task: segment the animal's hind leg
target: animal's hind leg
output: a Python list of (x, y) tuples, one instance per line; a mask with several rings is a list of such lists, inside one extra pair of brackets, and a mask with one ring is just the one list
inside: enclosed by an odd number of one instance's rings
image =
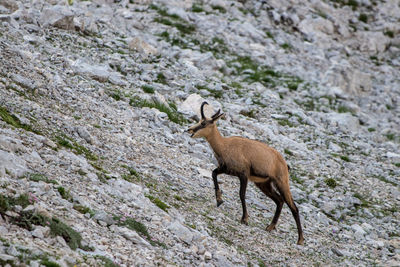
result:
[(257, 187), (259, 187), (261, 191), (275, 202), (276, 206), (276, 210), (273, 218), (270, 224), (266, 229), (267, 231), (271, 231), (276, 228), (275, 227), (278, 221), (284, 202), (284, 198), (280, 195), (272, 188), (271, 181), (267, 181), (269, 182), (259, 183), (255, 183)]
[(290, 191), (289, 185), (290, 184), (281, 182), (277, 184), (279, 192), (283, 196), (284, 200), (289, 207), (294, 218), (295, 219), (298, 231), (298, 240), (297, 244), (299, 245), (303, 245), (304, 241), (303, 233), (298, 209), (296, 205), (295, 204)]

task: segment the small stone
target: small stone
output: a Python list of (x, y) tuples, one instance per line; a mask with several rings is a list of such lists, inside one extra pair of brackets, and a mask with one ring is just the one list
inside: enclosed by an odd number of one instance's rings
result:
[(332, 252), (336, 254), (336, 255), (341, 257), (344, 256), (343, 252), (340, 250), (336, 248), (332, 248), (332, 250), (331, 248)]
[(208, 251), (207, 250), (204, 254), (205, 261), (206, 260), (211, 260), (212, 258), (212, 254)]

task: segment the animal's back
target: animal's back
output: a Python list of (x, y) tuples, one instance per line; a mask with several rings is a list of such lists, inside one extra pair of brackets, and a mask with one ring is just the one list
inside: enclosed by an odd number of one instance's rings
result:
[(250, 168), (251, 175), (263, 177), (278, 177), (287, 174), (287, 166), (285, 161), (282, 155), (275, 149), (260, 141), (253, 140), (237, 136), (232, 137), (228, 137), (226, 140), (229, 148), (234, 150), (232, 155), (233, 155), (232, 163), (239, 162), (244, 162), (246, 168)]

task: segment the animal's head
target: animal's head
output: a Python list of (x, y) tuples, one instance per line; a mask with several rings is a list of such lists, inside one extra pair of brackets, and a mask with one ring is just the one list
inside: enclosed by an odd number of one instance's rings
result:
[(215, 122), (225, 114), (221, 113), (219, 109), (210, 119), (205, 117), (204, 112), (204, 106), (209, 104), (207, 102), (203, 102), (200, 109), (201, 117), (200, 121), (196, 124), (192, 126), (187, 130), (191, 135), (192, 138), (196, 138), (205, 137), (209, 136), (212, 132), (213, 128), (216, 127)]

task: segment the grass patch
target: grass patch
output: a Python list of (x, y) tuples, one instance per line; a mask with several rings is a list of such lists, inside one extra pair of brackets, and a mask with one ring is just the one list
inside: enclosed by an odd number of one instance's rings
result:
[(158, 207), (166, 212), (168, 212), (168, 209), (171, 207), (169, 206), (158, 198), (150, 195), (146, 195), (146, 197)]
[(227, 12), (225, 8), (221, 6), (217, 5), (213, 5), (210, 7), (214, 10), (219, 11), (217, 12), (225, 14)]
[(50, 180), (49, 178), (42, 174), (38, 173), (32, 173), (28, 174), (27, 178), (32, 181), (37, 182), (44, 181), (42, 182), (54, 184), (58, 184), (58, 182), (54, 180)]
[(72, 201), (72, 197), (69, 192), (69, 190), (66, 190), (64, 187), (60, 186), (56, 188), (58, 189), (57, 190), (63, 199), (65, 199), (69, 201)]
[(391, 38), (394, 38), (394, 32), (390, 30), (386, 31), (385, 30), (384, 35), (385, 35)]
[(354, 192), (353, 197), (358, 198), (361, 202), (361, 207), (368, 207), (370, 206), (370, 202), (366, 200), (364, 196), (363, 196), (359, 193), (355, 193)]
[(376, 131), (376, 129), (371, 127), (367, 129), (369, 130), (367, 131), (372, 132)]
[(288, 43), (284, 43), (280, 45), (280, 47), (286, 50), (290, 50), (294, 47)]
[(358, 19), (363, 22), (366, 23), (368, 23), (368, 18), (367, 14), (363, 13), (360, 14)]
[(324, 180), (325, 184), (329, 187), (331, 188), (335, 188), (337, 185), (337, 183), (335, 179), (331, 178), (328, 178)]
[(167, 84), (167, 80), (164, 74), (160, 72), (159, 72), (156, 77), (156, 80), (155, 81), (162, 84)]
[[(87, 248), (82, 246), (81, 243), (82, 238), (80, 234), (64, 223), (58, 219), (54, 218), (50, 218), (36, 212), (30, 211), (20, 211), (18, 217), (11, 217), (10, 222), (28, 230), (31, 231), (33, 230), (33, 225), (47, 226), (50, 227), (50, 234), (53, 236), (59, 236), (63, 237), (67, 244), (74, 250), (77, 248), (81, 248), (86, 250)], [(13, 210), (15, 205), (19, 205), (23, 207), (30, 205), (29, 196), (25, 194), (20, 196), (16, 198), (0, 195), (0, 215), (3, 217), (8, 216), (4, 214), (9, 210)]]
[(130, 217), (126, 217), (114, 216), (114, 220), (116, 220), (118, 225), (120, 226), (124, 226), (136, 232), (143, 237), (148, 240), (151, 245), (156, 246), (160, 246), (166, 249), (168, 247), (163, 243), (158, 241), (151, 237), (148, 231), (146, 226), (142, 223), (137, 221), (134, 219)]
[(78, 211), (78, 212), (82, 214), (86, 214), (89, 213), (91, 218), (92, 217), (95, 215), (95, 212), (88, 207), (81, 205), (74, 205), (73, 208)]
[(350, 160), (348, 156), (344, 155), (340, 156), (340, 157), (343, 161), (350, 162)]
[(246, 110), (242, 110), (238, 113), (240, 114), (250, 118), (255, 118), (256, 113), (257, 112), (253, 109), (248, 111)]
[(299, 184), (303, 184), (304, 183), (304, 179), (303, 181), (302, 179), (298, 177), (296, 173), (291, 173), (291, 174), (290, 176), (292, 180)]
[(122, 178), (127, 181), (130, 182), (136, 182), (141, 180), (140, 174), (133, 168), (127, 166), (123, 166), (128, 169), (129, 173), (125, 174), (122, 175)]
[(383, 182), (396, 186), (398, 186), (398, 184), (394, 182), (389, 180), (385, 177), (381, 175), (375, 175), (374, 177), (382, 181)]
[(71, 138), (65, 135), (66, 134), (61, 134), (55, 138), (57, 143), (61, 146), (67, 148), (71, 149), (73, 152), (79, 155), (83, 154), (88, 160), (98, 160), (98, 157), (85, 147), (79, 144)]
[(147, 85), (143, 85), (142, 88), (142, 89), (145, 93), (152, 94), (155, 92), (154, 88), (151, 86)]
[(196, 27), (192, 24), (190, 24), (186, 21), (181, 18), (176, 14), (171, 14), (164, 8), (152, 4), (149, 8), (157, 11), (157, 13), (162, 17), (158, 17), (154, 19), (155, 22), (174, 27), (179, 30), (182, 34), (191, 34), (195, 32), (196, 31)]
[(0, 107), (0, 117), (3, 121), (12, 126), (16, 128), (20, 128), (26, 130), (26, 131), (30, 131), (36, 134), (41, 135), (41, 132), (37, 130), (33, 129), (31, 125), (25, 124), (20, 121), (19, 118), (12, 114), (5, 108), (1, 106)]
[(167, 106), (164, 104), (157, 101), (149, 101), (141, 99), (137, 97), (131, 98), (130, 105), (134, 106), (135, 107), (139, 107), (143, 108), (144, 107), (155, 108), (162, 112), (166, 113), (171, 121), (181, 125), (182, 125), (188, 122), (187, 121), (181, 114), (177, 112), (177, 110), (172, 107), (171, 106), (171, 105)]
[(51, 261), (47, 259), (44, 259), (40, 261), (40, 264), (45, 266), (46, 267), (61, 267), (58, 263), (54, 262)]
[(114, 92), (110, 93), (110, 96), (117, 101), (120, 101), (121, 99), (121, 94), (118, 92)]
[(284, 151), (284, 153), (290, 156), (293, 156), (293, 154), (290, 150), (285, 148)]
[(223, 92), (222, 90), (218, 90), (212, 89), (204, 85), (198, 85), (200, 84), (194, 86), (196, 87), (196, 88), (200, 90), (206, 90), (211, 93), (211, 95), (215, 98), (222, 98), (223, 96)]
[(202, 6), (198, 4), (194, 3), (191, 8), (191, 11), (197, 13), (205, 12), (204, 11), (203, 6)]
[(304, 81), (298, 77), (278, 72), (267, 66), (258, 64), (258, 63), (248, 56), (238, 56), (235, 60), (228, 62), (228, 66), (235, 68), (237, 75), (243, 75), (246, 77), (242, 80), (251, 83), (258, 82), (262, 83), (265, 87), (274, 87), (278, 85), (284, 85), (288, 87), (294, 88), (298, 88), (299, 84)]

